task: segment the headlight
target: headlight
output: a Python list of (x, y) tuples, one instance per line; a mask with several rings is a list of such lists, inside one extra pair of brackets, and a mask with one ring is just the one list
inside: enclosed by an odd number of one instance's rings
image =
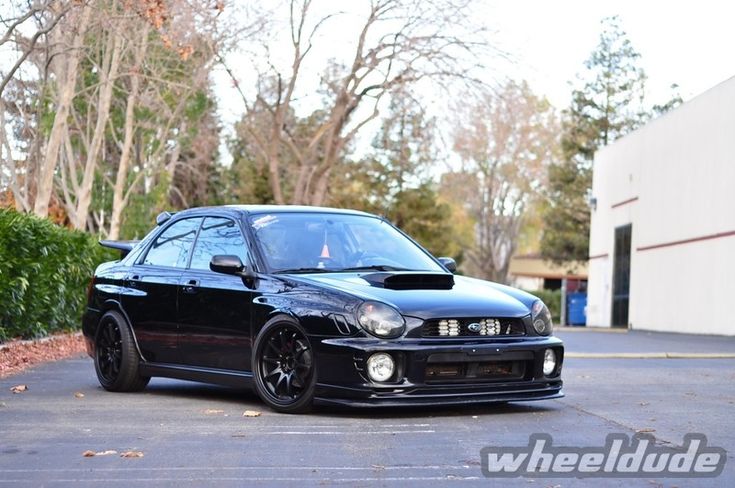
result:
[(538, 300), (533, 303), (531, 311), (532, 313), (532, 321), (534, 328), (539, 335), (551, 335), (553, 328), (550, 311), (541, 300)]
[(395, 370), (395, 363), (392, 357), (386, 353), (376, 353), (369, 357), (367, 364), (367, 372), (371, 380), (379, 382), (384, 382), (390, 380)]
[(357, 318), (358, 322), (365, 330), (374, 335), (381, 338), (394, 338), (400, 336), (403, 332), (405, 328), (405, 321), (398, 311), (387, 305), (377, 302), (365, 302), (357, 309)]
[(556, 355), (552, 349), (546, 349), (544, 354), (543, 369), (543, 373), (545, 376), (549, 376), (555, 371), (556, 367)]

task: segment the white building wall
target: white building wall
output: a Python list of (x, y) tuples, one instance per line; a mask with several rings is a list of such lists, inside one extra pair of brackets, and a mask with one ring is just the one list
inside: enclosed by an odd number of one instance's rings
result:
[(735, 303), (735, 76), (598, 152), (595, 159), (592, 195), (597, 199), (596, 210), (592, 211), (588, 298), (588, 324), (592, 326), (610, 326), (611, 319), (614, 230), (618, 225), (632, 224), (632, 241), (629, 321), (631, 328), (661, 331), (735, 335), (735, 315), (732, 310)]

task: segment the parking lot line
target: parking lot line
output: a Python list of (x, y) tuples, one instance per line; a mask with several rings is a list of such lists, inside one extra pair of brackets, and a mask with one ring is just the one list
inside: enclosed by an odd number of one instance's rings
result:
[(565, 352), (564, 358), (589, 359), (735, 359), (735, 353), (697, 353), (675, 352), (622, 352), (600, 353), (576, 352)]

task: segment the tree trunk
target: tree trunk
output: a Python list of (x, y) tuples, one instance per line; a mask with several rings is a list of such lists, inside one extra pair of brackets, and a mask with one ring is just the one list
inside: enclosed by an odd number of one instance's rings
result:
[[(282, 187), (279, 170), (280, 163), (278, 155), (269, 150), (268, 159), (269, 179), (275, 203), (281, 205), (285, 203), (283, 197)], [(276, 146), (272, 142), (270, 146)], [(277, 150), (277, 147), (273, 148)]]
[(331, 166), (319, 176), (316, 183), (314, 191), (311, 196), (310, 200), (310, 204), (316, 206), (323, 206), (327, 196), (329, 179), (331, 171)]
[(70, 108), (75, 92), (79, 61), (83, 55), (82, 46), (88, 24), (91, 8), (83, 4), (73, 38), (71, 48), (66, 55), (67, 59), (65, 75), (59, 90), (59, 98), (53, 125), (50, 133), (44, 158), (40, 168), (37, 192), (34, 204), (34, 213), (41, 217), (47, 217), (51, 197), (53, 189), (54, 175), (57, 166), (60, 147), (62, 142), (62, 138)]
[(295, 205), (299, 205), (303, 204), (303, 194), (304, 188), (310, 172), (311, 167), (304, 162), (302, 162), (299, 168), (299, 172), (293, 192), (291, 204)]
[(115, 240), (119, 239), (123, 210), (127, 204), (127, 199), (125, 195), (125, 190), (130, 162), (135, 128), (134, 121), (134, 111), (140, 87), (140, 75), (142, 68), (142, 63), (147, 47), (148, 34), (149, 30), (147, 25), (141, 35), (142, 39), (135, 55), (135, 64), (130, 75), (131, 87), (127, 100), (124, 128), (124, 137), (118, 169), (113, 192), (112, 209), (108, 239)]
[(89, 214), (95, 173), (100, 150), (105, 134), (111, 104), (113, 89), (118, 70), (123, 44), (123, 38), (116, 29), (110, 42), (112, 51), (109, 62), (101, 71), (101, 78), (99, 100), (97, 108), (97, 119), (91, 143), (88, 151), (82, 183), (77, 198), (76, 210), (72, 222), (75, 229), (85, 230)]

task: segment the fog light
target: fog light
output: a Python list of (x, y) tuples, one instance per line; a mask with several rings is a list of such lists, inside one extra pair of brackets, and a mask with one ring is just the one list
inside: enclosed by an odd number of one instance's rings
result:
[(556, 355), (552, 349), (546, 349), (544, 354), (543, 369), (543, 373), (545, 376), (549, 376), (553, 373), (556, 368)]
[(395, 363), (392, 357), (386, 353), (376, 353), (369, 357), (367, 364), (367, 372), (371, 380), (378, 382), (384, 382), (390, 380), (394, 373), (395, 369)]

